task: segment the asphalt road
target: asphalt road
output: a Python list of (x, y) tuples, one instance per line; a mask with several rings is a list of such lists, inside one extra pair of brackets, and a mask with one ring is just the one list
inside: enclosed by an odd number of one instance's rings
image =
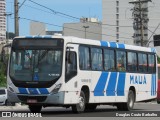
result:
[[(51, 107), (43, 108), (41, 113), (42, 115), (42, 117), (109, 117), (116, 117), (120, 115), (120, 116), (125, 114), (126, 115), (131, 115), (132, 112), (133, 114), (138, 115), (140, 112), (140, 116), (143, 112), (149, 113), (153, 115), (157, 113), (157, 111), (159, 115), (160, 113), (160, 104), (158, 104), (156, 102), (152, 102), (148, 103), (136, 103), (134, 107), (134, 110), (130, 112), (122, 111), (118, 111), (116, 107), (112, 106), (103, 105), (96, 107), (98, 108), (94, 111), (91, 111), (79, 114), (74, 114), (71, 109), (72, 108), (65, 109), (67, 108), (55, 107)], [(14, 112), (16, 111), (22, 113), (30, 113), (28, 108), (26, 107), (28, 106), (22, 107), (21, 106), (15, 107), (6, 107), (5, 109), (1, 109), (2, 107), (1, 105), (0, 112), (7, 111)], [(133, 117), (135, 117), (134, 115)]]

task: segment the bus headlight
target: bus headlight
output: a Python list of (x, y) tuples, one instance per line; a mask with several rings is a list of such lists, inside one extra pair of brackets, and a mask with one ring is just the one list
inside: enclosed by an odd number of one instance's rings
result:
[(9, 90), (14, 93), (14, 92), (13, 88), (9, 86)]
[(55, 94), (58, 92), (62, 85), (63, 84), (60, 84), (56, 85), (57, 86), (53, 89), (52, 93)]

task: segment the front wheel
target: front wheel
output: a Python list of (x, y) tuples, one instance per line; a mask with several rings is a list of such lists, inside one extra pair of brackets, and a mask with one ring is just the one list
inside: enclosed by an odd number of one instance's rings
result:
[(36, 105), (29, 105), (29, 108), (30, 112), (35, 113), (40, 113), (42, 108), (42, 106)]
[(80, 113), (84, 112), (85, 108), (86, 101), (84, 92), (82, 90), (79, 97), (79, 99), (78, 104), (72, 106), (72, 111), (75, 113)]

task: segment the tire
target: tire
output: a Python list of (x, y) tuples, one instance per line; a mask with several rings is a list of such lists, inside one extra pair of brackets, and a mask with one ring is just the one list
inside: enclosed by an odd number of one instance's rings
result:
[(4, 105), (7, 106), (9, 105), (8, 100), (6, 100)]
[(29, 105), (29, 108), (30, 112), (35, 113), (40, 113), (42, 108), (42, 106), (36, 105)]
[(128, 97), (128, 99), (126, 103), (118, 103), (117, 105), (117, 109), (121, 111), (131, 111), (133, 109), (135, 100), (135, 96), (133, 91), (131, 90), (129, 90)]
[(86, 103), (86, 100), (85, 95), (83, 91), (81, 91), (79, 98), (79, 103), (75, 105), (72, 106), (72, 111), (75, 113), (80, 113), (84, 112)]
[(160, 100), (157, 99), (157, 104), (160, 104)]
[(94, 111), (96, 109), (97, 105), (92, 104), (88, 104), (87, 106), (86, 104), (85, 111)]

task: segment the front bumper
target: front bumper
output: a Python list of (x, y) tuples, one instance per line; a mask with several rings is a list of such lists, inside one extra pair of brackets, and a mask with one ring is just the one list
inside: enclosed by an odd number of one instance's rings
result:
[(42, 95), (44, 94), (39, 95), (23, 94), (18, 94), (8, 91), (8, 101), (11, 102), (16, 102), (14, 103), (21, 102), (26, 104), (30, 104), (28, 103), (27, 102), (28, 99), (33, 99), (37, 100), (37, 103), (35, 104), (60, 104), (58, 105), (64, 104), (64, 97), (65, 93), (63, 92), (59, 92), (55, 94), (46, 94)]

